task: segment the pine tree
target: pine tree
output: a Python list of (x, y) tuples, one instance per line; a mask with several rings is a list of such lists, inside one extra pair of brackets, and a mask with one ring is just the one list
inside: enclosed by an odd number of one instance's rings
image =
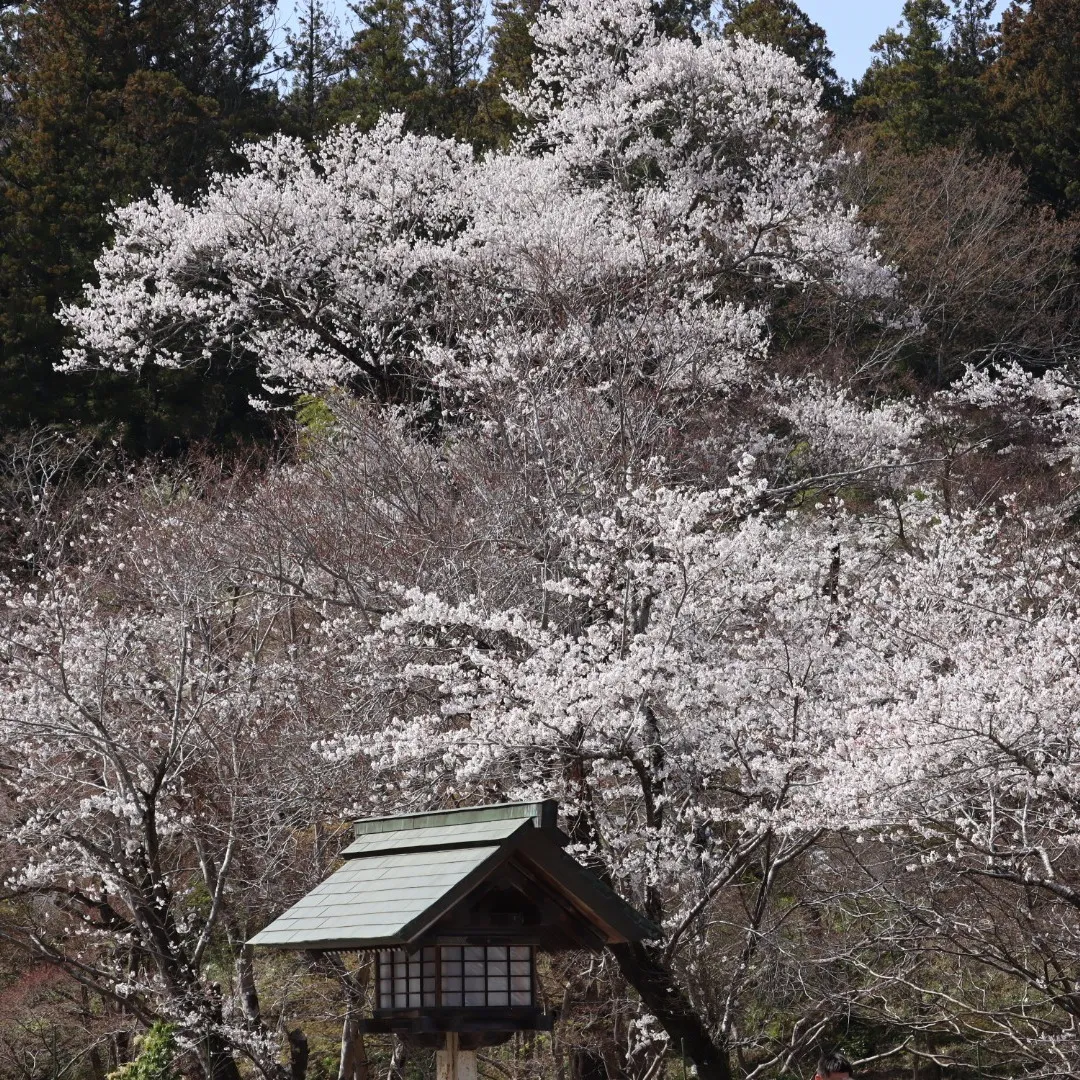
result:
[(350, 121), (366, 129), (372, 127), (384, 112), (400, 112), (406, 114), (412, 127), (418, 126), (416, 115), (422, 104), (420, 98), (423, 85), (414, 48), (415, 28), (405, 0), (369, 0), (349, 6), (359, 26), (343, 53), (345, 77), (333, 87), (329, 95), (328, 112), (335, 121)]
[(447, 95), (464, 89), (477, 75), (484, 46), (484, 9), (482, 0), (424, 0), (416, 8), (416, 27), (419, 44), (419, 54), (427, 82), (436, 91)]
[(455, 136), (469, 141), (486, 142), (483, 112), (484, 92), (478, 80), (486, 43), (483, 0), (420, 0), (414, 9), (419, 67), (424, 86), (421, 102), (421, 124), (425, 130), (445, 136)]
[(286, 36), (284, 54), (278, 58), (280, 66), (294, 78), (285, 106), (299, 131), (309, 138), (323, 132), (330, 118), (326, 108), (333, 86), (341, 78), (345, 64), (344, 48), (337, 21), (327, 10), (322, 0), (305, 0), (304, 7), (297, 13), (297, 27)]
[(996, 54), (997, 36), (991, 21), (996, 4), (994, 0), (954, 0), (954, 10), (948, 51), (951, 66), (955, 75), (962, 78), (978, 79), (982, 76), (993, 61)]
[(664, 36), (678, 38), (688, 38), (696, 42), (700, 40), (700, 34), (709, 17), (712, 5), (708, 0), (654, 0), (652, 7), (658, 31)]
[(985, 78), (988, 70), (995, 58), (998, 44), (998, 35), (991, 21), (996, 4), (994, 0), (953, 0), (954, 10), (948, 46), (948, 58), (950, 78), (950, 94), (955, 127), (969, 130), (973, 135), (976, 145), (985, 150), (990, 148), (996, 140), (989, 119), (989, 108)]
[(872, 47), (875, 58), (857, 87), (856, 112), (875, 123), (879, 134), (898, 141), (906, 150), (917, 151), (934, 145), (951, 144), (965, 132), (980, 132), (984, 122), (983, 96), (979, 76), (987, 55), (989, 5), (981, 0), (955, 0), (952, 10), (945, 0), (905, 0), (902, 25), (887, 30)]
[(505, 147), (520, 129), (524, 119), (508, 102), (504, 96), (507, 90), (522, 91), (532, 82), (535, 48), (531, 31), (544, 0), (493, 0), (487, 69), (484, 78), (478, 87), (479, 105), (478, 124), (469, 132), (475, 146), (485, 150), (495, 147)]
[(9, 429), (34, 424), (78, 421), (121, 425), (136, 446), (160, 446), (180, 434), (209, 438), (246, 407), (248, 390), (238, 375), (199, 386), (192, 380), (153, 377), (135, 388), (102, 379), (90, 381), (55, 374), (52, 366), (62, 357), (63, 332), (53, 316), (61, 301), (77, 296), (108, 233), (108, 210), (163, 184), (185, 194), (201, 185), (212, 168), (229, 164), (232, 143), (268, 128), (272, 101), (257, 75), (264, 58), (266, 0), (238, 9), (161, 0), (136, 6), (120, 0), (38, 0), (8, 11), (9, 46), (3, 74), (4, 126), (0, 157), (0, 424)]
[(1015, 3), (1004, 13), (1001, 26), (1000, 55), (986, 75), (995, 121), (1005, 145), (1028, 172), (1033, 195), (1065, 214), (1080, 207), (1080, 5), (1074, 0), (1032, 0), (1026, 9)]
[(491, 33), (488, 79), (496, 85), (507, 85), (516, 90), (523, 90), (532, 80), (532, 63), (535, 52), (531, 29), (542, 6), (542, 0), (495, 0), (493, 7), (493, 25)]

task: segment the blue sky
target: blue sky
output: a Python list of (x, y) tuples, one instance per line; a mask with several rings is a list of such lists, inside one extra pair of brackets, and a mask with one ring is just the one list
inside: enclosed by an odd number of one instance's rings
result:
[[(887, 27), (895, 25), (900, 21), (904, 0), (809, 0), (799, 0), (800, 6), (812, 19), (825, 29), (830, 46), (836, 55), (835, 65), (839, 75), (846, 79), (858, 78), (863, 74), (871, 59), (870, 46)], [(1004, 0), (999, 1), (999, 12), (1008, 5)]]

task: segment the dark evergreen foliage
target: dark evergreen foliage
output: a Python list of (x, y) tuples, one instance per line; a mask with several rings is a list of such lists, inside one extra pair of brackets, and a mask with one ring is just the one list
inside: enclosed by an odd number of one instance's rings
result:
[(1080, 208), (1080, 4), (1074, 0), (1032, 0), (1025, 5), (1014, 2), (1004, 13), (1001, 26), (1000, 56), (987, 73), (987, 84), (993, 105), (997, 139), (1029, 174), (1032, 193), (1065, 215)]
[(252, 435), (259, 427), (236, 380), (210, 369), (165, 380), (153, 376), (134, 388), (108, 378), (76, 378), (56, 373), (53, 366), (62, 358), (63, 334), (53, 315), (61, 302), (77, 297), (109, 235), (108, 210), (163, 184), (184, 195), (196, 191), (213, 168), (227, 167), (233, 143), (272, 131), (278, 124), (276, 101), (260, 74), (269, 51), (267, 0), (242, 0), (222, 6), (214, 0), (158, 0), (137, 5), (124, 0), (40, 0), (6, 12), (0, 176), (0, 422), (6, 430), (30, 425), (84, 423), (122, 431), (135, 449), (161, 449), (199, 439), (224, 440)]
[(322, 0), (308, 0), (297, 12), (295, 28), (287, 34), (284, 53), (277, 58), (279, 66), (292, 77), (290, 89), (285, 101), (286, 114), (294, 123), (298, 132), (309, 139), (323, 133), (332, 120), (328, 104), (334, 87), (342, 76), (345, 66), (344, 46), (337, 21)]
[(876, 57), (857, 87), (856, 114), (873, 122), (881, 135), (898, 141), (908, 151), (919, 151), (935, 145), (951, 144), (968, 132), (986, 136), (986, 109), (982, 78), (993, 57), (992, 32), (988, 22), (993, 0), (954, 0), (952, 9), (944, 0), (905, 0), (902, 24), (886, 31), (872, 47)]

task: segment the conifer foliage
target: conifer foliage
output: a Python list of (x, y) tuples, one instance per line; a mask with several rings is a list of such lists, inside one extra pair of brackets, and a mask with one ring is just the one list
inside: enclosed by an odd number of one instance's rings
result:
[(981, 77), (988, 67), (992, 37), (989, 21), (993, 0), (954, 0), (952, 9), (945, 0), (906, 0), (903, 10), (903, 24), (884, 33), (872, 47), (876, 57), (858, 87), (858, 111), (878, 123), (883, 133), (898, 140), (909, 152), (952, 142), (967, 132), (982, 129), (985, 117)]
[[(81, 394), (85, 420), (109, 420), (109, 413), (140, 412), (125, 389), (56, 379), (51, 367), (61, 356), (62, 329), (54, 318), (60, 302), (74, 296), (91, 271), (93, 254), (110, 236), (106, 216), (111, 206), (148, 193), (157, 183), (191, 194), (215, 168), (225, 164), (234, 141), (267, 129), (267, 101), (260, 86), (260, 69), (268, 51), (265, 4), (165, 3), (134, 5), (103, 0), (41, 0), (6, 12), (10, 48), (3, 80), (3, 129), (0, 133), (0, 294), (4, 298), (0, 321), (0, 366), (5, 387), (2, 410), (6, 427), (56, 421), (71, 413), (73, 394)], [(213, 401), (220, 381), (187, 381), (183, 387), (209, 414), (201, 435), (213, 434), (218, 420), (228, 427), (229, 404)]]
[(1076, 154), (1080, 132), (1080, 86), (1076, 56), (1080, 43), (1080, 8), (1067, 0), (1034, 0), (1026, 7), (1013, 3), (1001, 18), (1001, 58), (990, 73), (989, 85), (998, 113), (1005, 143), (1030, 173), (1035, 194), (1065, 213), (1080, 207), (1080, 163)]

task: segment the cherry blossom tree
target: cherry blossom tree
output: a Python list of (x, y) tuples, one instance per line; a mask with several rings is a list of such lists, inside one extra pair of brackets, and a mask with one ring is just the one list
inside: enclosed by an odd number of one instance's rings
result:
[(72, 368), (95, 363), (129, 372), (149, 363), (184, 367), (221, 352), (256, 356), (268, 386), (290, 390), (349, 385), (394, 398), (410, 380), (437, 382), (455, 365), (487, 374), (531, 343), (532, 355), (555, 348), (577, 361), (588, 325), (621, 339), (649, 365), (655, 350), (626, 337), (642, 324), (683, 346), (671, 352), (663, 376), (722, 386), (742, 376), (742, 364), (761, 350), (764, 312), (748, 302), (758, 282), (823, 283), (861, 296), (890, 288), (890, 277), (873, 256), (871, 238), (836, 194), (835, 173), (840, 159), (826, 151), (816, 91), (787, 57), (749, 41), (658, 39), (647, 3), (618, 4), (570, 3), (539, 21), (537, 87), (516, 104), (536, 120), (527, 141), (478, 161), (459, 143), (403, 134), (399, 118), (387, 117), (368, 135), (345, 127), (324, 140), (312, 158), (295, 140), (279, 139), (247, 148), (248, 170), (216, 179), (205, 196), (186, 206), (165, 192), (116, 212), (116, 242), (97, 262), (99, 283), (86, 289), (86, 304), (65, 309), (79, 342), (68, 354)]
[[(897, 987), (936, 993), (948, 1024), (1023, 1047), (1040, 1069), (1076, 1069), (1065, 1038), (1076, 1009), (1074, 666), (1077, 595), (1073, 554), (1055, 531), (1073, 510), (1067, 494), (1054, 514), (1028, 512), (1008, 463), (1023, 453), (1057, 494), (1075, 485), (1076, 393), (1069, 371), (975, 370), (934, 399), (883, 395), (884, 380), (839, 376), (822, 357), (779, 371), (768, 345), (778, 295), (872, 302), (895, 284), (835, 183), (844, 158), (827, 150), (818, 90), (781, 53), (742, 39), (665, 40), (641, 0), (567, 0), (537, 18), (535, 81), (512, 102), (531, 122), (518, 144), (480, 159), (455, 142), (406, 134), (393, 116), (365, 135), (343, 127), (311, 151), (285, 138), (247, 148), (248, 167), (186, 205), (165, 192), (116, 212), (117, 235), (81, 305), (68, 307), (72, 367), (189, 366), (220, 355), (257, 360), (269, 395), (322, 394), (326, 431), (302, 434), (292, 459), (205, 502), (164, 497), (146, 529), (110, 531), (107, 553), (9, 589), (3, 646), (12, 674), (0, 694), (13, 894), (35, 897), (42, 912), (16, 938), (145, 1018), (167, 1017), (204, 1053), (211, 1078), (230, 1080), (238, 1051), (274, 1074), (272, 1041), (257, 1008), (238, 896), (264, 910), (269, 882), (322, 814), (513, 798), (559, 797), (575, 851), (662, 926), (659, 940), (613, 950), (621, 977), (637, 994), (630, 1058), (645, 1077), (679, 1044), (706, 1080), (787, 1068), (844, 1012), (865, 1007), (891, 1017)], [(939, 989), (932, 962), (883, 964), (875, 935), (936, 958), (942, 946), (1009, 980), (1001, 1008), (973, 1004), (985, 986)], [(750, 1029), (753, 1007), (784, 976), (794, 1018), (780, 1038)], [(207, 951), (223, 934), (240, 963), (235, 996), (213, 990)], [(877, 904), (868, 931), (821, 932), (838, 910), (850, 927)]]
[[(138, 488), (133, 478), (106, 506), (86, 499), (79, 528), (62, 530), (75, 552), (45, 563), (30, 580), (5, 582), (0, 647), (5, 673), (0, 710), (6, 908), (0, 935), (36, 962), (53, 963), (124, 1016), (147, 1025), (158, 1019), (174, 1026), (181, 1046), (195, 1055), (208, 1077), (225, 1080), (239, 1076), (235, 1054), (247, 1056), (268, 1079), (289, 1074), (278, 1063), (278, 1033), (262, 1017), (245, 940), (253, 932), (252, 917), (284, 881), (317, 879), (326, 866), (300, 839), (332, 799), (339, 772), (290, 749), (309, 727), (308, 746), (326, 732), (300, 684), (309, 668), (292, 665), (278, 625), (290, 617), (281, 597), (256, 592), (220, 558), (207, 560), (190, 538), (209, 509), (162, 481), (160, 488)], [(234, 973), (220, 967), (224, 956), (236, 961)], [(295, 1032), (294, 1065), (304, 1044)]]
[[(328, 866), (303, 840), (323, 821), (381, 807), (557, 795), (578, 853), (663, 925), (661, 941), (618, 951), (617, 963), (641, 999), (642, 1071), (674, 1041), (710, 1076), (784, 1065), (843, 1007), (858, 1008), (913, 972), (881, 965), (865, 941), (796, 946), (784, 928), (815, 926), (800, 879), (827, 883), (847, 865), (836, 845), (861, 835), (909, 871), (885, 878), (867, 854), (847, 901), (859, 912), (876, 900), (937, 919), (972, 956), (1021, 958), (988, 899), (974, 913), (938, 887), (944, 876), (964, 873), (1050, 898), (1070, 887), (1067, 777), (1070, 769), (1068, 656), (1076, 589), (1068, 549), (1041, 535), (1039, 522), (980, 509), (952, 516), (932, 489), (933, 416), (895, 406), (873, 409), (806, 383), (801, 409), (785, 406), (790, 434), (733, 468), (726, 443), (698, 452), (695, 480), (682, 462), (693, 435), (653, 420), (655, 397), (636, 398), (620, 430), (594, 391), (496, 396), (505, 414), (431, 438), (413, 412), (337, 400), (327, 433), (307, 436), (295, 460), (250, 481), (157, 482), (101, 526), (68, 533), (80, 553), (7, 591), (3, 717), (9, 890), (32, 905), (11, 937), (142, 1017), (171, 1019), (195, 1051), (219, 1038), (218, 1076), (238, 1052), (272, 1073), (277, 1047), (240, 945), (255, 919), (307, 888)], [(1055, 1009), (1063, 986), (1032, 973), (1038, 956), (1069, 956), (1060, 900), (1032, 905), (1041, 929), (1014, 975)], [(818, 492), (828, 474), (907, 486), (855, 513), (833, 498), (795, 510), (781, 491)], [(746, 1028), (757, 995), (773, 994), (778, 977), (803, 984), (790, 1007), (799, 1019), (779, 1042)], [(1024, 1052), (1062, 1063), (1061, 1025), (1046, 1021), (1045, 1050), (1028, 1034)], [(819, 472), (792, 480), (789, 451), (805, 442)], [(828, 953), (850, 976), (838, 988), (816, 975)], [(882, 916), (872, 925), (910, 943), (912, 930)], [(998, 1037), (1018, 1037), (1020, 1025), (997, 1009)], [(238, 968), (219, 992), (221, 949)]]
[(1049, 539), (1039, 518), (1021, 513), (1008, 525), (970, 518), (963, 522), (925, 521), (919, 541), (918, 575), (891, 574), (875, 603), (894, 628), (892, 648), (877, 650), (876, 664), (858, 667), (860, 685), (846, 692), (848, 737), (839, 742), (831, 776), (845, 826), (891, 837), (919, 890), (881, 881), (882, 893), (903, 905), (911, 920), (936, 939), (934, 950), (958, 953), (970, 964), (1006, 973), (1024, 987), (1007, 1008), (990, 1009), (973, 994), (965, 1001), (977, 1024), (996, 1026), (1049, 1072), (1072, 1073), (1077, 1067), (1075, 962), (1077, 945), (1076, 811), (1077, 575), (1071, 544)]

